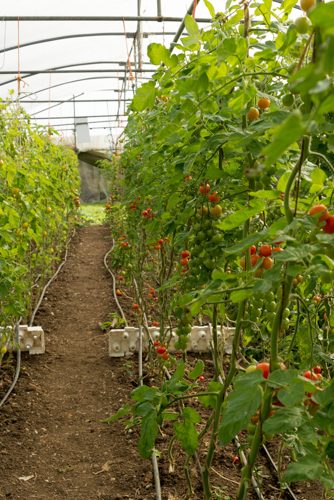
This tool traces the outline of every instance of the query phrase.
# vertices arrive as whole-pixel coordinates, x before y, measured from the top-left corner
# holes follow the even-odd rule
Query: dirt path
[[[133,387],[125,369],[131,369],[131,362],[108,359],[106,337],[99,330],[98,323],[107,319],[109,313],[116,309],[112,299],[111,282],[103,266],[103,257],[110,245],[107,229],[101,226],[90,226],[79,231],[71,246],[67,263],[50,289],[35,322],[43,327],[46,333],[47,353],[39,357],[23,356],[23,372],[14,395],[0,412],[0,499],[80,499],[84,500],[105,499],[154,499],[150,464],[140,460],[135,445],[136,439],[119,424],[108,426],[99,421],[119,409]]]

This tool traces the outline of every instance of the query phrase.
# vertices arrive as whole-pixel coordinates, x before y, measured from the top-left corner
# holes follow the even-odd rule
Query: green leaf
[[[102,420],[102,422],[107,423],[111,423],[123,417],[132,413],[132,406],[127,404],[119,409],[115,414],[111,416],[106,419]]]
[[[221,223],[217,225],[220,229],[226,230],[230,230],[240,226],[248,219],[260,213],[265,207],[264,202],[260,200],[256,200],[257,202],[254,207],[250,208],[245,208],[241,209],[226,217]]]
[[[254,291],[251,289],[246,289],[242,290],[239,290],[235,291],[230,294],[230,298],[233,303],[237,303],[242,301],[253,295],[254,295]]]
[[[195,380],[196,379],[203,373],[204,369],[204,362],[201,360],[197,360],[195,367],[194,367],[188,375],[188,376],[191,380]]]
[[[246,427],[249,422],[251,417],[255,414],[261,403],[263,391],[260,386],[263,381],[262,371],[256,370],[255,372],[239,375],[235,381],[235,388],[228,396],[224,404],[222,422],[218,432],[219,440],[224,444],[229,443],[240,431]]]
[[[158,393],[158,389],[156,389],[145,385],[138,387],[132,391],[131,396],[133,400],[138,402],[145,401],[153,401],[155,397],[156,397]]]
[[[299,427],[303,424],[305,416],[303,408],[297,407],[290,408],[281,408],[276,411],[276,413],[266,420],[263,425],[264,432],[268,434],[283,433]]]
[[[137,91],[132,101],[131,106],[134,111],[142,111],[145,109],[149,109],[153,107],[155,102],[155,97],[156,91],[155,86],[155,82],[151,81],[143,84]]]
[[[197,23],[194,18],[190,15],[186,15],[185,18],[185,26],[189,35],[198,41],[200,33],[200,31]]]
[[[280,198],[279,197],[279,190],[259,190],[255,192],[249,192],[250,196],[256,197],[256,198],[272,200]]]
[[[183,411],[182,417],[184,422],[174,424],[174,429],[176,438],[179,442],[184,450],[188,455],[193,455],[197,449],[198,445],[198,433],[196,429],[195,424],[199,423],[201,418],[198,412],[192,408],[186,407]]]
[[[164,46],[162,44],[156,43],[152,43],[148,46],[147,53],[151,63],[155,65],[158,65],[162,63],[169,65],[171,61],[171,58],[169,50]]]
[[[270,166],[278,160],[287,149],[301,138],[305,130],[305,126],[302,120],[302,114],[298,111],[293,111],[282,124],[272,130],[273,136],[270,144],[263,149],[263,153],[266,157],[266,165]]]
[[[326,449],[326,453],[333,461],[334,457],[334,441],[330,441],[327,446]]]
[[[308,15],[314,27],[318,27],[324,30],[324,34],[334,34],[334,25],[333,21],[334,17],[334,2],[328,2],[327,4],[323,3],[319,4],[313,9],[308,13]]]
[[[332,95],[327,96],[324,101],[322,101],[318,109],[318,112],[321,114],[326,114],[334,111],[334,94],[330,94]]]
[[[208,395],[204,396],[199,396],[198,399],[203,405],[204,407],[209,408],[215,408],[217,399],[217,397],[212,395]],[[222,387],[222,385],[220,382],[212,381],[208,384],[208,392],[217,392],[217,396]]]
[[[209,0],[204,0],[204,3],[208,10],[212,18],[216,17],[215,16],[215,11],[213,6]]]
[[[151,411],[149,412],[142,418],[140,438],[138,444],[138,448],[140,453],[142,457],[146,458],[150,458],[154,447],[156,438],[158,434],[157,414],[155,408],[152,407]]]
[[[323,470],[322,464],[317,461],[313,457],[308,459],[306,458],[297,462],[293,462],[289,464],[283,476],[284,481],[289,482],[301,481],[308,480],[306,481],[319,479],[321,477]]]

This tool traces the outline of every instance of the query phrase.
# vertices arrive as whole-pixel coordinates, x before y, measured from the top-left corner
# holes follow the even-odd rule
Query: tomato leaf
[[[222,422],[218,432],[219,439],[222,444],[227,444],[248,424],[252,415],[254,415],[261,403],[263,392],[260,385],[263,380],[263,376],[260,370],[253,371],[255,372],[240,375],[236,377],[234,391],[229,394],[223,406]]]
[[[156,91],[155,86],[155,82],[151,81],[143,84],[137,91],[132,101],[131,106],[134,111],[142,111],[145,109],[149,109],[153,107],[155,102],[155,97]]]
[[[277,160],[289,147],[300,139],[305,131],[305,126],[302,120],[302,114],[298,111],[293,111],[282,124],[272,130],[273,137],[269,145],[268,145],[263,149],[263,153],[266,157],[265,166],[270,166],[277,161]]]
[[[196,379],[203,373],[204,369],[204,362],[201,360],[197,360],[195,367],[192,369],[188,375],[188,376],[191,380],[195,380]]]
[[[198,433],[195,424],[199,423],[201,418],[198,412],[191,407],[184,408],[182,416],[183,422],[174,424],[174,429],[176,438],[179,442],[184,450],[188,455],[193,455],[197,449],[198,445]]]

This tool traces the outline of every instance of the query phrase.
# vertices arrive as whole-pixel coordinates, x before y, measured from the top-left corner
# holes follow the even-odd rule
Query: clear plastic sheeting
[[[90,137],[104,137],[104,146],[109,147],[122,132],[127,121],[127,107],[137,87],[152,77],[156,68],[150,64],[147,54],[147,46],[153,42],[162,43],[169,47],[180,27],[182,19],[193,2],[189,0],[129,0],[117,1],[97,0],[91,4],[76,1],[47,4],[40,0],[28,3],[23,0],[14,0],[4,3],[0,20],[0,98],[7,99],[12,90],[11,99],[19,101],[38,126],[42,125],[49,126],[59,131],[60,137],[72,142],[77,117],[88,117],[88,122]],[[198,0],[194,14],[197,20],[201,20],[201,27],[209,26],[210,15],[204,3]],[[225,4],[219,0],[210,0],[216,10],[222,10]],[[24,17],[49,19],[27,20]],[[88,16],[99,20],[85,20]],[[66,17],[77,20],[59,20]],[[58,20],[49,20],[57,15]]]

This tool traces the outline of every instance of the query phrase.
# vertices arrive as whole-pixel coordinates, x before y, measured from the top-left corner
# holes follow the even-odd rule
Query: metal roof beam
[[[72,101],[64,100],[53,100],[55,99],[47,100],[36,100],[26,99],[22,99],[21,98],[20,103],[40,104],[53,103],[72,103]],[[75,99],[75,103],[87,103],[106,102],[112,102],[127,101],[131,101],[132,99],[80,99],[76,100]],[[11,100],[4,100],[1,102],[9,103],[14,102]]]
[[[73,115],[69,116],[55,116],[37,117],[33,117],[34,120],[44,120],[63,119],[73,119]],[[114,115],[84,115],[80,116],[76,116],[75,118],[77,119],[94,118],[98,117],[103,118],[109,118],[113,116]],[[118,116],[128,116],[126,115],[122,115],[122,114]]]
[[[112,36],[125,36],[124,33],[118,32],[99,32],[95,33],[84,33],[66,35],[48,38],[36,40],[20,44],[20,50],[25,47],[46,43],[68,39],[80,38],[89,37]],[[157,36],[170,35],[174,35],[174,32],[169,32],[165,33],[161,32],[146,32],[142,35],[145,37],[152,35]],[[7,53],[13,50],[17,50],[18,45],[14,45],[0,50],[0,54],[3,53]],[[126,33],[127,38],[135,38],[137,32]]]
[[[66,69],[59,69],[33,70],[29,70],[21,69],[20,72],[22,78],[26,78],[29,76],[34,76],[38,74],[52,73],[53,74],[60,73],[58,74],[77,73],[120,73],[123,71],[119,69],[74,69],[70,70]],[[132,72],[145,73],[154,73],[157,69],[133,69]],[[0,70],[0,74],[7,75],[16,74],[19,72],[16,70]],[[24,75],[24,73],[28,73],[28,75]]]
[[[108,22],[118,22],[122,21],[129,22],[133,21],[134,22],[146,21],[157,22],[181,22],[185,19],[178,17],[162,16],[156,17],[158,16],[1,16],[1,21],[18,21],[39,22],[68,21],[72,22],[77,21],[92,21],[96,22],[101,21]],[[213,19],[209,18],[200,18],[195,20],[198,23],[211,23]]]

